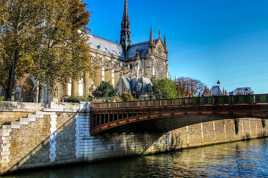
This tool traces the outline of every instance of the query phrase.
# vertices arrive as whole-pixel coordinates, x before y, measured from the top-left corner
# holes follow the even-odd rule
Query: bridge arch
[[[102,114],[96,119],[100,121],[94,121],[94,116],[91,120],[91,124],[92,134],[95,135],[116,132],[168,132],[176,129],[181,128],[192,125],[214,121],[225,120],[233,120],[235,126],[235,130],[237,134],[239,130],[239,121],[245,119],[250,120],[254,120],[258,119],[262,120],[262,127],[265,128],[267,123],[265,122],[268,118],[250,115],[246,116],[246,114],[239,116],[234,115],[234,113],[208,113],[210,112],[205,113],[195,112],[197,113],[191,112],[193,113],[168,113],[146,114],[138,116],[134,114],[121,113],[117,115],[107,114]]]
[[[264,119],[268,118],[268,94],[263,94],[261,95],[233,96],[195,97],[197,98],[182,98],[171,100],[151,100],[130,102],[108,103],[93,103],[91,109],[91,133],[94,135],[105,133],[106,131],[118,129],[124,126],[141,125],[144,123],[148,123],[152,124],[164,119],[163,124],[168,123],[166,119],[174,120],[182,125],[186,125],[203,122],[214,120],[218,120],[222,118],[230,118],[235,119],[235,123],[238,122],[237,118],[257,118]],[[151,127],[143,128],[147,130]],[[202,117],[204,119],[197,119]]]

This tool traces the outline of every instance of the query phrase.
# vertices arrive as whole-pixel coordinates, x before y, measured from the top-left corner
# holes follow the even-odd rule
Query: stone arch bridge
[[[227,118],[234,118],[236,126],[236,131],[238,132],[239,118],[259,118],[264,120],[268,118],[268,94],[255,94],[257,95],[237,96],[227,96],[205,97],[182,98],[170,100],[147,100],[141,101],[101,103],[92,103],[91,108],[91,121],[90,126],[92,135],[100,135],[109,132],[116,132],[123,128],[131,128],[139,126],[143,131],[154,130],[154,123],[161,122],[160,129],[158,124],[158,130],[170,130],[193,124],[194,124]],[[263,121],[263,127],[265,127],[265,122]]]

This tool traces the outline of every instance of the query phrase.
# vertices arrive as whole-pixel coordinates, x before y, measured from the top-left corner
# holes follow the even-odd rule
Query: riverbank
[[[8,125],[3,125],[1,132],[1,147],[0,151],[1,159],[1,167],[2,173],[9,173],[20,170],[64,165],[68,164],[93,162],[121,157],[139,156],[203,146],[266,137],[268,132],[267,121],[255,118],[242,118],[238,119],[230,118],[222,118],[215,116],[209,118],[192,116],[200,120],[200,123],[185,126],[184,121],[191,118],[190,117],[175,119],[157,121],[150,127],[161,128],[172,126],[178,128],[163,132],[140,132],[129,131],[106,134],[101,136],[94,136],[90,135],[90,114],[86,112],[88,105],[76,105],[64,110],[62,106],[58,106],[52,109],[35,112],[17,121],[13,121]],[[207,122],[202,121],[212,120]]]
[[[158,178],[165,177],[268,177],[268,161],[267,156],[268,138],[264,139],[257,139],[248,141],[231,143],[183,150],[179,152],[174,152],[163,154],[152,155],[148,156],[124,159],[120,159],[105,161],[94,164],[81,164],[64,167],[59,167],[56,169],[41,169],[30,171],[26,171],[3,177],[6,178],[51,178],[87,178],[91,177],[98,178],[117,178],[122,177],[131,178],[136,177],[143,178],[154,177]]]

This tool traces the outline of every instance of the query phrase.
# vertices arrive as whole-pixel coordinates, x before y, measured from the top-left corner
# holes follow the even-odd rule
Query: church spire
[[[167,52],[168,52],[167,43],[166,34],[164,37],[164,47],[166,51]]]
[[[150,38],[149,43],[151,48],[154,47],[153,33],[153,31],[151,27],[150,34]]]
[[[125,57],[127,57],[127,53],[129,46],[130,48],[131,42],[131,36],[130,38],[131,33],[130,26],[130,22],[128,12],[128,0],[124,0],[124,11],[122,20],[121,25],[121,32],[120,43],[123,49]]]
[[[158,36],[158,40],[161,40],[161,31],[159,29]]]

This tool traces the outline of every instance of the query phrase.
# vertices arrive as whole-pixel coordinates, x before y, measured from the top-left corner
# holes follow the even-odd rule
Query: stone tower
[[[120,43],[122,47],[125,59],[126,57],[127,59],[127,54],[128,50],[131,45],[131,39],[130,35],[131,37],[130,22],[128,12],[128,0],[125,0],[124,5],[124,9],[123,16],[121,24],[121,32]]]

